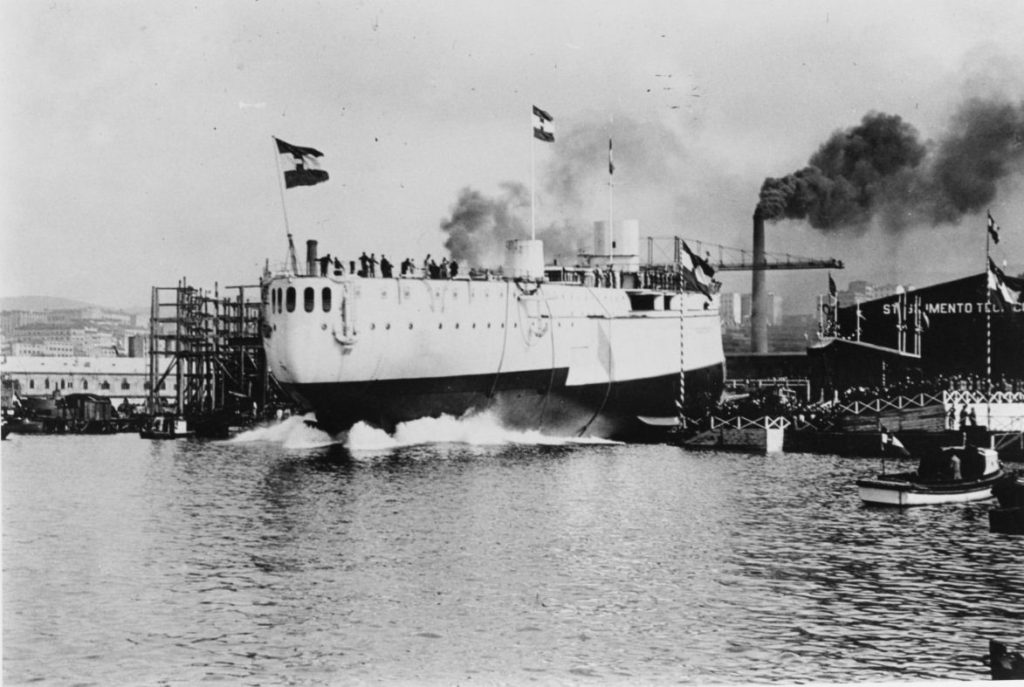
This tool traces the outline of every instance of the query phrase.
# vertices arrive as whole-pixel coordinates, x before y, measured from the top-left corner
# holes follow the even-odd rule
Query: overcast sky
[[[283,263],[286,255],[285,212],[301,256],[307,238],[319,239],[322,251],[348,258],[372,251],[398,260],[445,254],[443,224],[464,188],[502,199],[508,181],[537,189],[537,224],[583,227],[608,216],[607,138],[615,138],[614,217],[640,219],[642,232],[749,248],[751,217],[763,180],[797,171],[833,132],[856,126],[870,111],[898,115],[927,141],[950,135],[958,108],[971,96],[1024,103],[1024,2],[1008,1],[752,2],[378,2],[27,2],[0,2],[3,179],[0,184],[1,296],[59,295],[122,308],[147,304],[151,286],[174,286],[182,277],[198,287],[256,283],[265,261]],[[848,268],[835,276],[841,287],[851,279],[922,284],[980,271],[984,263],[985,210],[971,211],[951,222],[913,221],[898,233],[870,224],[846,231],[821,231],[798,219],[770,224],[768,251],[844,259]],[[1019,130],[989,208],[1003,229],[995,255],[1016,273],[1024,269],[1024,181]],[[328,183],[286,190],[282,202],[272,136],[323,151]],[[827,278],[822,272],[772,272],[768,284],[807,312]],[[555,116],[556,142],[547,145],[531,139],[530,107],[536,103]],[[749,274],[727,277],[727,289],[749,290]],[[517,208],[528,228],[530,207]],[[572,174],[570,195],[560,175]]]

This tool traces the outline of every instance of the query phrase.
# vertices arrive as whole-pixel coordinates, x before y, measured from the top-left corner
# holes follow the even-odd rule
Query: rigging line
[[[548,313],[548,325],[547,329],[550,334],[551,348],[551,354],[550,371],[548,387],[545,393],[539,416],[540,420],[539,425],[543,426],[543,419],[554,384],[556,369],[556,350],[554,336],[553,317],[550,306],[550,302],[546,299],[543,300]],[[538,287],[538,293],[540,288]]]
[[[610,396],[613,377],[612,325],[612,316],[601,300],[593,293],[593,289],[589,287],[583,286],[595,299],[605,312],[608,319],[608,381],[602,401],[595,411],[593,415],[579,432],[577,436],[582,436],[589,428],[594,421],[600,414],[603,410]]]

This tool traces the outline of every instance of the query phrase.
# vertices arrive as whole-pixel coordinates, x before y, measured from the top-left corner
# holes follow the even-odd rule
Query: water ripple
[[[229,442],[144,442],[132,437],[20,437],[3,451],[4,680],[11,684],[191,684],[214,679],[236,684],[522,683],[768,683],[975,679],[988,676],[981,658],[989,637],[1020,638],[1024,620],[1019,539],[987,533],[987,503],[897,511],[862,507],[852,481],[876,466],[829,456],[692,455],[668,446],[578,445],[519,436],[479,442],[481,425],[433,444],[407,439],[367,453],[312,433],[300,421]]]

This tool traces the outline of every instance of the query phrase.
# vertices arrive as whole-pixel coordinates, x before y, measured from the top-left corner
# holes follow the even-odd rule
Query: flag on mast
[[[545,142],[552,142],[555,140],[554,135],[553,117],[547,112],[536,106],[532,106],[533,118],[533,134],[535,138]]]
[[[608,162],[609,174],[613,176],[615,168],[613,161],[613,151],[612,140],[610,137],[609,141],[608,154]]]
[[[829,294],[834,303],[837,299],[837,286],[835,282],[830,273],[829,272],[828,279]]]
[[[998,224],[995,221],[990,212],[987,212],[987,229],[992,238],[993,242],[997,244],[999,243],[999,233],[1000,229]]]
[[[1005,304],[1009,305],[1024,302],[1024,288],[1013,288],[1008,282],[1008,280],[1003,270],[996,266],[993,260],[989,257],[988,282],[988,289],[997,293],[1002,299]]]
[[[278,150],[286,188],[291,188],[297,186],[309,186],[327,181],[329,177],[328,173],[320,168],[318,157],[322,157],[323,153],[313,148],[293,145],[274,137]]]

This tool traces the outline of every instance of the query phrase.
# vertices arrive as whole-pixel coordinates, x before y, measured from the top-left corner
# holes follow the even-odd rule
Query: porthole
[[[390,323],[388,323],[385,325],[385,329],[387,330],[390,330],[391,326]]]
[[[439,329],[443,329],[443,323],[439,323],[438,328]]]
[[[459,323],[456,323],[455,325],[455,329],[459,329],[460,326]]]
[[[409,323],[408,327],[410,331],[411,330],[412,330],[414,325],[412,324],[414,323]]]
[[[375,330],[376,328],[376,327],[375,323],[371,323],[370,328],[371,330]]]
[[[304,308],[307,313],[314,311],[315,301],[314,289],[311,287],[306,287],[304,290]]]

